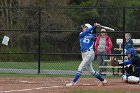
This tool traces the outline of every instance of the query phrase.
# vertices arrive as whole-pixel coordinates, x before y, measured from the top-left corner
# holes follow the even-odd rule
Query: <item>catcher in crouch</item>
[[[125,68],[125,75],[122,76],[122,79],[129,83],[139,83],[140,71],[140,58],[137,54],[135,50],[132,48],[131,48],[127,50],[126,53],[126,54],[128,58],[129,59],[124,62],[118,63],[121,65],[127,66]]]

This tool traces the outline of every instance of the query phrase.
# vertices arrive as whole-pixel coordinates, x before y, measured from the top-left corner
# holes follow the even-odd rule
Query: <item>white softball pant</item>
[[[89,73],[94,74],[95,74],[95,72],[92,65],[92,61],[94,60],[95,54],[93,50],[91,51],[89,51],[82,53],[82,61],[79,66],[78,68],[78,72],[82,72],[85,67],[89,72]]]

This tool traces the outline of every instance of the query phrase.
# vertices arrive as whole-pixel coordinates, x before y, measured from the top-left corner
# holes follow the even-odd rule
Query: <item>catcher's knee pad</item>
[[[127,76],[126,75],[122,75],[122,77],[121,77],[123,81],[126,81],[127,80]]]
[[[128,83],[133,83],[131,84],[139,83],[140,81],[139,77],[133,76],[129,76],[128,79]]]

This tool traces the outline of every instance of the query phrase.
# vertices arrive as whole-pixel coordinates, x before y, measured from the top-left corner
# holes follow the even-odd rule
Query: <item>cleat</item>
[[[69,87],[70,86],[74,86],[76,84],[73,82],[71,82],[65,85]]]
[[[104,78],[104,81],[100,81],[102,82],[97,86],[102,86],[107,84],[107,82]]]

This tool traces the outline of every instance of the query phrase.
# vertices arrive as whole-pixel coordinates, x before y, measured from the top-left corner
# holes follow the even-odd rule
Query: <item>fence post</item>
[[[38,18],[38,74],[40,74],[40,61],[41,57],[40,59],[41,55],[40,56],[41,52],[40,54],[41,51],[41,47],[40,49],[41,43],[41,7],[37,8],[39,9]]]
[[[124,52],[124,48],[125,36],[125,23],[126,25],[125,20],[126,15],[125,17],[126,10],[124,6],[123,8],[123,62],[124,60],[124,56],[125,58]],[[123,67],[123,75],[124,73],[124,65]]]

